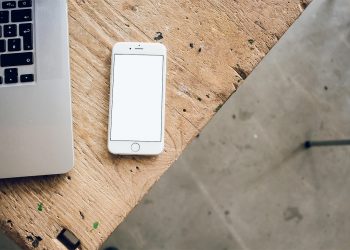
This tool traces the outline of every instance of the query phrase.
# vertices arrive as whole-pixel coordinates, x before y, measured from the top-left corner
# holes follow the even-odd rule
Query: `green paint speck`
[[[249,39],[248,42],[252,45],[255,41],[253,39]]]
[[[99,222],[97,221],[93,223],[93,229],[97,229],[99,225]]]
[[[37,210],[41,212],[42,210],[43,212],[43,203],[41,202],[39,202],[37,208]]]

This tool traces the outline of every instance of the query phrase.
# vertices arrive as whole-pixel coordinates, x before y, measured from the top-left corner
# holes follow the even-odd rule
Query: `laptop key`
[[[15,24],[11,24],[13,25],[6,25],[2,26],[4,27],[4,37],[16,37],[17,35],[17,25]]]
[[[32,50],[33,48],[33,40],[32,35],[26,35],[28,36],[23,36],[23,49],[26,50]]]
[[[30,23],[22,23],[24,24],[19,24],[19,32],[20,36],[24,36],[28,35],[32,33],[32,24]]]
[[[6,51],[6,40],[0,40],[0,53],[1,53]]]
[[[14,22],[25,22],[32,21],[32,10],[30,9],[21,9],[19,10],[13,10],[11,13],[11,21]]]
[[[33,48],[33,41],[32,24],[30,23],[19,24],[19,30],[20,36],[23,36],[23,49],[26,50],[32,50]]]
[[[33,82],[34,80],[34,75],[32,74],[25,74],[20,76],[20,80],[22,83]]]
[[[20,51],[21,49],[21,39],[17,38],[15,39],[8,39],[8,51],[11,52],[16,51]]]
[[[19,53],[3,54],[0,56],[1,66],[2,67],[20,66],[23,65],[32,65],[33,63],[33,53],[31,52],[27,52],[23,53]]]
[[[0,11],[0,23],[8,23],[9,21],[9,11]]]
[[[18,69],[16,68],[9,68],[4,70],[5,79],[5,83],[7,84],[18,83]]]
[[[16,8],[16,1],[5,1],[3,2],[2,3],[2,8],[5,9],[9,9]]]
[[[4,83],[3,82],[3,79],[1,75],[0,77],[0,84]]]
[[[32,7],[32,1],[30,0],[21,0],[19,1],[18,2],[18,6],[19,8]]]

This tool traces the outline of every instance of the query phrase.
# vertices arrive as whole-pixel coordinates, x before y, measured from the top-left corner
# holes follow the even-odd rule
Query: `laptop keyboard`
[[[34,51],[33,30],[34,26],[33,21],[34,13],[32,0],[23,0],[7,1],[1,0],[0,13],[0,87],[5,86],[33,83],[35,79]]]

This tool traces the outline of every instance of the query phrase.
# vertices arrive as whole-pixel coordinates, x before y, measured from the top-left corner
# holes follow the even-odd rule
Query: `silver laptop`
[[[73,149],[72,130],[71,97],[69,58],[67,5],[66,0],[0,0],[0,136],[0,178],[56,174],[65,173],[73,167]]]

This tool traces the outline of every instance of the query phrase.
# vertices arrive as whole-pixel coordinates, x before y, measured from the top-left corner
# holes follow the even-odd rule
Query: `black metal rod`
[[[329,140],[325,141],[307,141],[304,143],[304,147],[307,148],[315,147],[316,146],[320,147],[321,146],[343,146],[350,145],[350,140]]]

